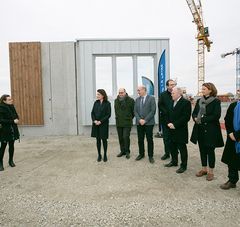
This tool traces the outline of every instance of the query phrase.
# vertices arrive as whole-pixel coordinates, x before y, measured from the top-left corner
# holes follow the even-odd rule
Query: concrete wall
[[[78,112],[80,117],[78,118],[79,132],[81,134],[89,130],[88,128],[91,124],[91,115],[90,115],[93,103],[95,101],[96,91],[96,81],[94,68],[95,56],[113,55],[118,56],[122,55],[129,56],[135,55],[138,56],[150,55],[154,56],[154,77],[155,91],[156,103],[158,96],[158,90],[157,88],[158,80],[157,76],[158,64],[160,57],[163,51],[166,50],[166,77],[169,78],[169,39],[118,39],[112,40],[108,39],[102,40],[94,40],[89,39],[85,40],[77,40],[76,47],[77,59],[76,57],[77,67],[77,85],[78,97],[82,97],[78,99]],[[115,97],[109,100],[112,104],[112,116],[110,120],[110,124],[115,125],[115,119],[113,105],[114,99],[117,95],[117,91],[114,91]],[[136,70],[133,70],[134,75],[133,76],[135,81],[134,85],[135,85],[134,91],[136,91],[137,84],[137,74]],[[134,94],[134,98],[138,97],[136,92]],[[157,114],[156,119],[157,121]]]
[[[26,126],[20,127],[20,132],[22,136],[59,135],[67,135],[90,134],[91,128],[91,110],[96,94],[95,67],[94,63],[96,55],[150,55],[154,56],[154,73],[155,97],[157,103],[158,93],[157,86],[158,82],[157,73],[159,59],[163,51],[166,50],[166,77],[169,78],[169,39],[117,39],[115,40],[78,40],[75,42],[41,43],[43,100],[44,122],[44,126]],[[113,102],[117,94],[110,100],[112,103],[112,116],[109,123],[114,126],[115,120]],[[137,83],[134,81],[134,98],[137,96],[136,91]],[[133,70],[134,76],[134,80],[137,81],[137,71]],[[115,128],[111,127],[110,132],[115,133]]]
[[[41,43],[42,64],[43,100],[44,122],[44,126],[19,126],[21,135],[35,136],[40,135],[76,135],[77,133],[76,101],[76,91],[75,68],[75,55],[74,42],[62,42],[58,43]]]

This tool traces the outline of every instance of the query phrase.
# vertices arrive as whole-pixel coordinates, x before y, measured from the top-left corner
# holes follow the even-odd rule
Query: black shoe
[[[231,188],[236,188],[236,184],[232,183],[229,181],[227,181],[227,182],[221,185],[220,186],[221,189],[226,190],[230,189]]]
[[[138,155],[136,159],[134,160],[138,161],[144,158],[144,155]]]
[[[104,155],[103,161],[106,162],[107,162],[108,158],[107,160],[107,155]]]
[[[129,159],[130,158],[130,154],[128,153],[126,153],[126,158]]]
[[[99,154],[97,161],[100,162],[102,160],[102,156],[100,155]]]
[[[186,168],[180,167],[177,171],[176,169],[176,173],[182,173],[186,171]]]
[[[117,156],[117,157],[121,157],[127,154],[124,152],[120,152]]]
[[[13,161],[9,161],[9,166],[14,167],[16,166],[14,162]]]
[[[164,154],[161,158],[161,160],[165,160],[171,157],[170,156],[169,154]]]
[[[0,171],[4,171],[4,168],[2,164],[0,164]]]
[[[178,166],[177,165],[177,164],[172,162],[169,163],[164,165],[166,167]]]
[[[149,157],[149,161],[152,165],[155,161],[153,157]]]
[[[157,138],[163,138],[163,137],[162,133],[158,132],[159,133],[156,133],[154,137]]]

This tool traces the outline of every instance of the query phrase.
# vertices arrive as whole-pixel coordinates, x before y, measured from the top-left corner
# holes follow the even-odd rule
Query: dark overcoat
[[[227,133],[227,138],[221,161],[226,164],[232,167],[233,168],[238,168],[236,169],[240,170],[240,155],[237,155],[236,152],[235,145],[235,141],[232,141],[230,137],[228,135],[231,133],[233,133],[237,141],[239,141],[240,139],[240,131],[235,131],[233,125],[234,108],[236,107],[237,103],[238,102],[233,102],[235,103],[231,103],[227,111],[226,115],[224,119],[225,121],[225,125]]]
[[[172,122],[175,128],[176,129],[170,129],[170,140],[176,143],[188,143],[188,121],[190,120],[191,116],[191,102],[181,97],[175,106],[176,107],[173,107],[173,103],[172,101],[172,106],[169,111],[169,120],[171,124]]]
[[[132,120],[134,117],[134,103],[135,103],[134,99],[133,99],[127,95],[126,96],[123,100],[121,100],[118,98],[115,99],[114,103],[116,122],[116,126],[119,127],[131,127],[133,124]]]
[[[92,122],[92,128],[91,137],[95,137],[103,139],[108,139],[109,133],[109,119],[111,115],[111,105],[109,101],[105,101],[105,99],[102,103],[98,100],[97,99],[94,103],[91,114]],[[96,120],[101,121],[101,124],[98,126],[94,124],[95,119]]]
[[[19,118],[14,106],[3,103],[1,103],[0,106],[0,141],[3,142],[7,142],[19,139],[19,133],[18,129],[17,124],[14,123],[14,120]]]
[[[216,98],[210,103],[206,106],[206,113],[201,119],[201,124],[196,124],[195,122],[190,140],[195,144],[198,142],[202,145],[206,146],[219,147],[223,147],[224,145],[220,124],[219,120],[221,116],[221,104],[220,100]],[[198,99],[192,114],[193,121],[197,116],[200,108],[199,103],[199,99]]]
[[[165,125],[169,123],[169,110],[171,107],[172,103],[172,99],[171,92],[170,93],[167,89],[166,91],[162,92],[160,95],[158,102],[158,106],[160,114],[161,122],[162,124],[166,124]]]

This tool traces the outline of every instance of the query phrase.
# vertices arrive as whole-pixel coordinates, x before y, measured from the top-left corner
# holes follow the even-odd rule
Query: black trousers
[[[15,142],[13,139],[12,141],[6,142],[1,142],[0,155],[0,162],[4,161],[3,160],[4,155],[7,144],[9,145],[9,161],[13,161],[14,149],[14,142]]]
[[[103,139],[96,137],[96,143],[97,147],[98,155],[101,155],[101,142],[102,140],[104,151],[104,153],[106,156],[108,144],[107,139]]]
[[[230,182],[234,184],[235,184],[237,183],[239,179],[239,175],[238,170],[237,168],[234,168],[228,165],[228,177]]]
[[[209,166],[210,168],[214,168],[215,166],[215,147],[203,145],[204,144],[199,143],[199,148],[200,152],[201,162],[203,167]]]
[[[166,124],[162,124],[163,139],[164,145],[164,150],[165,154],[170,155],[171,151],[171,145],[170,134],[170,130],[167,126]]]
[[[178,162],[178,150],[180,153],[181,161],[181,165],[180,165],[181,167],[186,169],[187,168],[188,154],[187,147],[185,143],[179,143],[171,142],[171,149],[172,163],[177,164]]]
[[[127,154],[125,153],[130,153],[130,137],[131,127],[117,127],[118,138],[119,140],[120,148],[121,152]]]
[[[147,141],[148,155],[149,157],[153,157],[153,145],[154,147],[153,140],[153,129],[154,125],[137,125],[138,142],[139,150],[139,155],[145,155],[145,151],[144,144],[145,135],[146,135]]]

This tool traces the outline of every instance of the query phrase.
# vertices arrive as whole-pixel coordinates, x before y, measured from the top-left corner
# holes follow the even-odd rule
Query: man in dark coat
[[[172,106],[169,111],[169,121],[168,126],[170,130],[171,152],[172,159],[170,163],[165,165],[165,167],[177,166],[178,162],[178,149],[180,152],[181,160],[181,164],[179,169],[175,172],[179,173],[183,173],[187,168],[188,153],[186,144],[188,143],[188,121],[190,120],[191,116],[191,102],[183,97],[181,88],[175,87],[174,87],[172,91],[172,100],[173,98]]]
[[[125,89],[120,87],[119,92],[119,93],[117,97],[114,102],[115,114],[116,120],[116,124],[118,136],[120,147],[120,153],[116,156],[121,158],[124,154],[128,160],[130,157],[130,134],[132,126],[132,120],[134,116],[134,99],[128,96]]]
[[[165,160],[169,158],[170,156],[170,133],[169,129],[167,125],[169,122],[169,109],[172,103],[172,99],[171,94],[173,87],[177,86],[176,85],[176,83],[174,80],[170,79],[166,81],[166,84],[167,90],[162,93],[161,94],[159,98],[158,105],[161,121],[163,134],[164,150],[164,155],[160,158],[163,160]]]
[[[236,151],[235,145],[236,141],[240,141],[240,131],[235,131],[234,129],[233,120],[234,114],[234,110],[237,105],[237,102],[233,102],[235,103],[230,104],[225,117],[224,119],[225,121],[225,125],[227,133],[227,139],[223,153],[221,161],[226,164],[228,165],[228,176],[229,180],[225,183],[220,186],[221,189],[227,190],[231,188],[235,188],[237,183],[239,179],[239,175],[238,172],[240,169],[240,155],[237,154]]]
[[[138,87],[138,92],[139,96],[136,100],[134,108],[134,112],[136,119],[136,120],[138,139],[139,155],[137,156],[136,161],[143,159],[145,155],[144,140],[146,134],[148,151],[149,162],[153,164],[154,163],[153,152],[154,148],[153,137],[153,129],[155,122],[154,116],[156,112],[156,105],[155,100],[153,96],[147,95],[147,91],[145,85],[144,87],[143,85]]]

